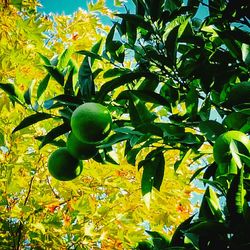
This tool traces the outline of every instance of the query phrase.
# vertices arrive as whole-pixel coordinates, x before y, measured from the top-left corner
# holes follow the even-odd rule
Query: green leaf
[[[199,175],[203,170],[207,168],[207,166],[203,166],[205,167],[202,167],[196,170],[195,172],[190,179],[190,184],[198,175],[199,177]]]
[[[181,7],[182,1],[183,0],[167,0],[169,1],[165,1],[165,3],[164,8],[170,10],[172,12],[177,9]]]
[[[132,72],[128,69],[118,68],[111,68],[104,72],[103,77],[106,78],[120,76],[126,73],[130,73]]]
[[[134,148],[128,151],[126,155],[127,162],[132,165],[135,166],[136,160],[136,158],[138,154],[142,149],[142,147],[138,147],[140,148]]]
[[[208,187],[205,192],[202,200],[199,212],[199,218],[201,218],[207,220],[213,220],[217,221],[221,219],[222,219],[222,214],[219,202],[219,200],[216,194],[212,188],[210,187]]]
[[[135,80],[138,80],[143,77],[151,77],[152,75],[155,76],[155,75],[149,72],[132,72],[128,73],[125,73],[118,77],[107,82],[102,85],[99,92],[98,92],[96,97],[99,102],[102,102],[106,95],[111,91],[127,83],[131,83]]]
[[[189,159],[192,152],[192,148],[191,148],[187,150],[183,153],[183,154],[180,160],[176,161],[174,165],[174,170],[177,171],[177,169],[187,162],[188,158]]]
[[[79,50],[81,51],[77,51],[76,53],[84,55],[91,58],[92,59],[103,60],[102,56],[99,55],[94,53],[94,52],[89,51],[85,50]]]
[[[244,124],[246,124],[248,119],[248,115],[238,112],[233,112],[229,114],[224,118],[224,119],[222,123],[224,125],[230,130],[230,129],[237,130],[241,130],[242,126],[243,128]]]
[[[104,148],[109,147],[119,142],[129,139],[132,136],[129,134],[120,133],[117,133],[113,134],[106,139],[105,140],[102,144],[97,147],[99,148]]]
[[[241,168],[238,174],[234,176],[234,177],[230,185],[230,187],[227,193],[226,200],[227,198],[227,206],[230,216],[235,219],[242,215],[243,213],[244,208],[246,191],[244,187],[243,179],[243,175],[244,171],[243,168]]]
[[[179,25],[175,27],[169,32],[169,33],[166,40],[165,45],[166,50],[167,48],[167,56],[171,61],[173,66],[177,65],[176,64],[177,48],[177,43],[178,33]]]
[[[117,100],[124,99],[129,99],[130,94],[132,94],[137,97],[141,100],[147,102],[156,104],[165,106],[169,106],[169,104],[167,100],[162,96],[161,95],[151,91],[143,90],[125,90],[118,95]]]
[[[38,54],[45,64],[46,65],[51,65],[51,63],[49,59],[45,56],[38,52]]]
[[[136,25],[136,27],[140,27],[143,28],[148,31],[151,32],[153,31],[153,29],[150,23],[145,20],[142,16],[133,14],[117,14],[115,15],[121,18],[129,23],[132,23]]]
[[[66,142],[62,139],[58,139],[60,140],[53,140],[48,143],[49,144],[53,145],[57,147],[66,147]],[[45,136],[39,136],[35,137],[35,139],[41,142],[42,142]]]
[[[147,108],[145,104],[139,99],[131,93],[130,92],[129,105],[129,113],[132,125],[135,127],[139,126],[145,123],[147,124],[148,123],[152,121],[156,118]]]
[[[224,184],[226,183],[221,183],[221,182],[216,180],[212,180],[204,179],[200,178],[199,180],[203,182],[204,184],[208,184],[210,185],[221,192],[222,194],[226,194],[227,187],[228,186]]]
[[[150,194],[152,191],[153,187],[154,187],[159,190],[163,180],[165,165],[165,160],[162,151],[159,151],[159,149],[151,151],[146,157],[145,160],[141,161],[138,167],[144,166],[143,167],[143,172],[141,182],[141,188],[143,197],[147,199],[145,201],[147,205],[149,208],[150,199],[146,198],[151,195]]]
[[[232,140],[229,145],[230,151],[232,155],[232,157],[231,161],[232,161],[236,164],[238,168],[242,168],[243,167],[240,156],[237,154],[239,153],[238,148],[234,140]]]
[[[83,102],[80,98],[79,98],[75,96],[63,94],[62,95],[54,96],[56,97],[46,100],[46,102],[51,102],[52,105],[55,101],[56,101],[62,104],[64,104],[70,106],[78,106],[84,103]]]
[[[33,114],[23,119],[17,127],[16,126],[12,133],[15,133],[17,131],[27,127],[36,123],[43,120],[47,119],[52,118],[52,115],[45,113],[35,113],[37,114]]]
[[[21,104],[23,103],[23,99],[21,94],[17,88],[16,88],[14,84],[6,83],[0,83],[0,89],[1,89],[8,94],[10,99],[15,102],[19,102],[17,103]]]
[[[240,153],[237,153],[242,161],[246,164],[247,167],[250,167],[250,157]]]
[[[190,117],[191,118],[197,114],[198,104],[198,92],[195,87],[191,87],[187,94],[185,101],[186,105],[186,111],[189,115]]]
[[[70,126],[67,124],[64,123],[54,128],[47,133],[44,137],[41,144],[40,143],[39,149],[40,149],[45,146],[45,145],[53,142],[54,140],[55,139],[60,136],[66,133],[71,130]]]
[[[64,87],[64,94],[68,95],[72,95],[74,94],[73,83],[73,77],[75,69],[74,66],[70,71]]]
[[[50,79],[50,74],[47,74],[39,84],[37,90],[37,100],[40,98],[46,89],[48,85],[48,83]]]
[[[64,86],[64,75],[54,66],[44,65],[44,66],[50,75],[62,86]]]
[[[199,125],[199,128],[200,130],[204,135],[209,140],[213,142],[214,142],[219,135],[225,132],[226,132],[226,130],[224,126],[216,121],[211,120],[207,120],[205,121],[201,121]]]
[[[71,47],[66,49],[65,49],[59,57],[58,60],[58,68],[60,69],[64,69],[68,64],[70,60],[73,53],[73,49]]]
[[[188,229],[190,226],[190,224],[194,217],[196,215],[194,214],[179,225],[178,226],[173,235],[170,244],[170,246],[175,247],[173,246],[179,247],[184,246],[184,239],[185,239],[184,235],[184,231]]]
[[[241,53],[241,47],[239,42],[235,40],[234,36],[233,35],[230,31],[225,30],[221,31],[216,30],[217,33],[224,43],[225,45],[228,49],[232,56],[236,59],[241,58],[242,54]]]
[[[185,233],[191,233],[196,234],[202,236],[206,236],[210,238],[212,238],[212,235],[216,236],[222,233],[226,233],[227,231],[226,225],[224,223],[216,221],[199,221],[201,222],[197,222],[190,225],[192,226],[186,230],[185,229]]]
[[[154,247],[155,250],[168,249],[169,244],[169,240],[163,235],[159,233],[160,232],[146,230],[147,231],[145,232],[151,236]]]
[[[31,105],[31,88],[30,87],[25,91],[24,95],[24,99],[26,104]]]
[[[250,65],[250,45],[245,43],[243,43],[241,47],[242,53],[242,58],[243,62],[247,65]]]
[[[90,60],[89,57],[85,57],[84,60],[83,60],[78,73],[78,85],[80,89],[81,95],[88,100],[89,99],[95,94],[95,87],[93,79],[92,72],[90,64]]]

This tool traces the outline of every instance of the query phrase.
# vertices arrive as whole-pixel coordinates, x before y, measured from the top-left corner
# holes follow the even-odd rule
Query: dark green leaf
[[[97,101],[98,99],[101,103],[102,102],[106,95],[111,91],[121,86],[127,84],[125,83],[130,83],[134,81],[134,80],[138,80],[143,77],[150,77],[155,74],[153,74],[148,72],[129,72],[131,73],[126,73],[118,77],[107,82],[102,85],[100,90],[97,94]]]
[[[203,167],[202,167],[198,169],[197,169],[190,179],[190,184],[197,176],[201,175],[199,174],[202,173],[203,170],[207,168],[207,166]]]
[[[208,187],[205,192],[202,200],[199,212],[199,218],[201,218],[207,220],[213,220],[218,221],[222,219],[222,214],[221,209],[219,204],[219,200],[215,192],[209,187]]]
[[[201,181],[205,184],[209,184],[210,185],[221,192],[223,194],[227,193],[226,192],[226,188],[228,188],[223,185],[223,184],[216,180],[215,181],[206,179],[198,179]]]
[[[75,69],[74,66],[70,71],[64,87],[64,93],[67,95],[72,95],[74,94],[73,83],[73,77]]]
[[[95,91],[95,87],[93,79],[91,67],[89,58],[86,56],[82,62],[78,74],[78,83],[80,90],[81,94],[84,98],[89,99],[94,95]]]
[[[141,151],[142,147],[138,147],[140,148],[134,148],[128,151],[126,155],[127,162],[132,165],[135,166],[136,158],[139,152]]]
[[[139,165],[143,165],[143,173],[141,181],[141,185],[142,195],[144,196],[152,191],[153,186],[154,187],[159,190],[162,183],[163,177],[164,176],[165,162],[164,157],[162,152],[158,150],[153,150],[147,155],[145,160]]]
[[[234,130],[241,130],[241,129],[247,122],[249,116],[245,114],[243,114],[239,112],[233,112],[229,114],[228,114],[223,121],[222,124],[226,126],[229,130],[233,129]]]
[[[85,50],[79,50],[81,51],[77,51],[76,53],[84,55],[91,58],[92,59],[103,60],[103,59],[100,55],[96,54],[93,52]]]
[[[188,91],[185,102],[186,104],[186,111],[189,115],[191,118],[197,114],[198,104],[198,92],[195,87],[190,87],[192,88]]]
[[[226,132],[226,130],[224,126],[216,121],[211,120],[208,120],[200,122],[199,126],[200,130],[204,135],[209,140],[213,142],[214,142],[219,135],[225,132]]]
[[[97,147],[99,148],[104,148],[109,147],[119,142],[129,139],[131,136],[132,135],[121,133],[115,133],[117,134],[113,134],[106,139],[105,140],[102,144]]]
[[[49,142],[48,144],[55,145],[53,146],[60,147],[66,147],[66,142],[62,139],[58,139],[60,140],[54,140]],[[35,139],[41,142],[42,142],[45,136],[39,136],[35,137]]]
[[[54,128],[47,133],[44,137],[41,144],[40,143],[39,149],[41,149],[43,147],[47,144],[52,143],[54,140],[55,139],[60,136],[66,133],[71,130],[70,126],[64,123],[65,124],[62,124]]]
[[[167,0],[169,1],[165,1],[165,6],[164,4],[165,9],[166,9],[172,12],[180,8],[182,4],[182,0]]]
[[[51,65],[51,63],[49,59],[45,56],[38,52],[38,54],[45,64],[46,65]]]
[[[179,247],[184,246],[184,239],[185,239],[184,235],[184,231],[188,229],[190,226],[190,224],[193,219],[195,215],[196,214],[194,214],[179,225],[175,231],[172,237],[170,244],[170,246],[175,246]]]
[[[150,31],[151,31],[152,33],[153,29],[150,23],[146,21],[143,17],[139,15],[129,14],[116,14],[116,16],[120,17],[125,20],[129,23],[133,23],[134,24],[138,27],[144,28],[145,30]]]
[[[230,31],[226,31],[227,30],[223,31],[217,31],[217,32],[219,36],[227,47],[232,56],[236,59],[239,58],[241,58],[241,46],[239,42],[235,40],[234,36],[233,35]]]
[[[243,214],[244,206],[245,202],[246,189],[245,191],[243,180],[243,175],[244,171],[242,167],[241,169],[237,175],[235,175],[230,185],[230,187],[227,193],[227,197],[226,195],[227,201],[227,206],[229,213],[231,217],[236,219]]]
[[[0,89],[1,89],[8,94],[10,99],[15,102],[18,102],[20,104],[24,103],[23,102],[21,95],[19,91],[15,86],[14,84],[6,83],[0,83]]]
[[[31,88],[30,87],[25,91],[24,95],[24,99],[26,104],[31,105]]]
[[[165,47],[167,51],[167,56],[171,61],[173,66],[177,65],[176,64],[177,48],[177,44],[178,32],[179,26],[176,26],[170,31],[168,35],[165,43]]]
[[[95,70],[92,74],[93,79],[96,79],[99,74],[100,73],[104,70],[103,69],[99,68]]]
[[[64,76],[55,66],[51,66],[45,65],[44,66],[51,76],[62,86],[64,86]]]
[[[50,74],[48,74],[43,78],[42,82],[41,80],[37,89],[37,99],[39,99],[42,95],[46,89],[48,85],[48,83],[50,79]]]
[[[145,123],[151,122],[152,121],[156,118],[147,108],[144,102],[143,102],[131,93],[130,92],[129,105],[129,113],[132,125],[135,127],[139,126]]]
[[[169,240],[163,235],[158,232],[154,231],[150,231],[146,230],[146,234],[147,233],[151,236],[154,247],[154,249],[158,250],[163,249],[168,249],[169,244]]]
[[[111,68],[113,69],[108,69],[108,70],[104,72],[103,77],[106,78],[118,76],[120,76],[126,73],[131,73],[131,71],[127,69],[119,68]]]
[[[25,128],[38,122],[46,119],[52,118],[53,117],[49,114],[45,113],[38,113],[31,115],[23,119],[20,124],[16,127],[15,128],[12,133],[13,133],[21,129]]]
[[[145,90],[125,90],[118,95],[117,99],[129,99],[130,94],[132,94],[139,98],[139,99],[143,101],[148,102],[165,106],[168,106],[169,104],[165,98],[159,94],[157,94],[157,93]]]
[[[56,101],[63,104],[70,106],[78,106],[82,104],[83,104],[82,100],[79,98],[75,96],[68,95],[62,94],[48,100],[45,101],[50,102],[51,102],[52,105],[55,101]]]
[[[202,236],[206,236],[210,238],[212,238],[212,234],[213,236],[213,237],[218,235],[222,233],[226,233],[227,231],[226,225],[222,222],[214,221],[199,221],[201,222],[197,222],[190,225],[192,226],[186,230],[185,229],[185,233],[189,233],[196,234]]]

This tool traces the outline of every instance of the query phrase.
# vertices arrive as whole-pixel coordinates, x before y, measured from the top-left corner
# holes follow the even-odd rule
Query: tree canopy
[[[249,224],[249,169],[250,165],[249,118],[250,89],[249,76],[249,6],[246,1],[219,1],[133,0],[136,10],[134,14],[128,10],[123,13],[112,13],[113,24],[110,28],[102,25],[94,13],[103,9],[105,14],[110,14],[102,1],[89,5],[89,13],[80,10],[71,17],[61,16],[46,17],[36,12],[33,5],[25,6],[6,5],[1,8],[3,27],[11,27],[1,32],[1,55],[2,64],[0,101],[1,119],[0,123],[1,163],[0,192],[1,202],[0,239],[4,250],[10,246],[14,249],[44,249],[48,248],[61,249],[125,249],[129,248],[144,249],[248,249],[250,243],[248,238]],[[61,182],[49,176],[47,165],[49,155],[57,148],[65,147],[68,135],[71,130],[70,122],[72,114],[77,107],[86,102],[97,102],[108,108],[113,120],[111,134],[98,145],[98,154],[90,160],[83,160],[83,173],[73,181]],[[197,212],[190,200],[192,194],[201,192],[201,184],[205,188]],[[200,7],[208,9],[208,15],[203,17],[199,15]],[[7,16],[12,13],[11,22]],[[6,31],[13,30],[13,35]]]

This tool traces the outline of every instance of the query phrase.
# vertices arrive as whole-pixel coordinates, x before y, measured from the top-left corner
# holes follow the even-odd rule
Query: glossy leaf
[[[165,162],[163,155],[164,154],[160,151],[154,150],[149,153],[146,157],[144,161],[140,162],[139,167],[143,166],[143,173],[141,181],[141,186],[142,194],[144,197],[148,195],[152,192],[153,187],[154,187],[159,190],[162,183],[163,177],[164,176]]]
[[[46,145],[53,142],[54,140],[55,139],[60,136],[66,133],[71,130],[70,126],[66,124],[62,124],[52,129],[44,136],[42,141],[39,147],[40,149],[44,147]]]
[[[220,207],[219,200],[216,194],[212,188],[208,187],[206,190],[204,195],[202,201],[199,213],[199,218],[201,218],[207,220],[214,220],[218,221],[222,219],[222,212]]]
[[[153,103],[156,104],[166,106],[170,105],[169,104],[165,98],[158,94],[157,93],[145,90],[126,90],[122,92],[121,92],[117,98],[118,100],[121,99],[126,98],[124,99],[129,99],[130,94],[132,94],[137,97],[141,100],[145,102]]]
[[[64,75],[54,66],[50,66],[46,65],[44,66],[51,76],[62,86],[64,86]]]
[[[132,125],[135,127],[137,127],[145,123],[147,123],[155,119],[155,117],[147,108],[144,102],[143,102],[138,98],[132,94],[130,92],[129,103],[129,113]]]
[[[17,131],[32,125],[40,121],[47,119],[52,118],[52,115],[45,113],[35,113],[37,114],[33,114],[23,119],[21,123],[17,126],[15,128],[12,133],[18,132]]]
[[[131,83],[135,80],[139,80],[142,77],[150,77],[154,74],[147,72],[129,72],[131,73],[126,73],[105,83],[101,86],[100,90],[97,94],[96,98],[102,102],[105,96],[111,91],[127,83]]]
[[[87,99],[87,100],[91,98],[92,94],[93,96],[95,92],[95,87],[92,74],[89,57],[85,57],[84,60],[83,60],[78,73],[78,83],[80,90],[82,96]]]
[[[47,88],[50,78],[50,74],[48,74],[42,79],[44,80],[41,80],[38,86],[37,91],[37,99],[39,99]]]
[[[184,246],[184,238],[185,240],[184,231],[187,230],[189,228],[192,221],[195,215],[193,215],[187,219],[178,226],[173,235],[170,244],[170,246],[175,247],[180,247]]]
[[[0,83],[0,89],[1,89],[7,93],[9,95],[10,99],[19,103],[20,103],[21,105],[23,100],[22,100],[20,91],[16,88],[14,84],[8,83]]]
[[[218,136],[226,131],[225,127],[220,123],[216,121],[211,120],[208,120],[200,122],[199,127],[201,131],[206,137],[209,140],[213,142],[215,141]]]
[[[243,179],[243,175],[244,171],[242,167],[241,169],[237,175],[235,175],[230,185],[230,187],[227,194],[227,207],[230,215],[233,218],[237,219],[237,217],[243,214],[244,208],[246,191],[244,187]]]

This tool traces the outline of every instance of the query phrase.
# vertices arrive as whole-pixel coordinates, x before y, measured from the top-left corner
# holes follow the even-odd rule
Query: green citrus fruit
[[[67,181],[75,179],[75,178],[81,174],[82,170],[82,166],[83,165],[79,164],[79,160],[72,156],[69,152],[65,146],[54,151],[50,156],[48,160],[48,169],[51,175],[58,180],[63,181]]]
[[[110,132],[112,123],[112,119],[109,111],[106,107],[102,105],[97,103],[89,102],[90,103],[85,103],[79,106],[73,113],[71,119],[71,125],[72,131],[77,138],[81,141],[85,143],[92,144],[96,144],[106,138]]]
[[[91,144],[87,144],[82,142],[77,139],[75,135],[71,132],[68,136],[66,146],[67,144],[67,148],[71,155],[72,155],[78,159],[85,160],[89,159],[93,157],[97,154],[98,150],[95,145]]]
[[[214,159],[217,164],[222,164],[230,162],[230,161],[232,157],[230,150],[230,144],[233,140],[236,144],[237,148],[239,152],[240,153],[244,154],[249,155],[250,149],[250,142],[248,136],[242,132],[233,130],[224,133],[219,136],[216,140],[214,145],[213,150]]]

